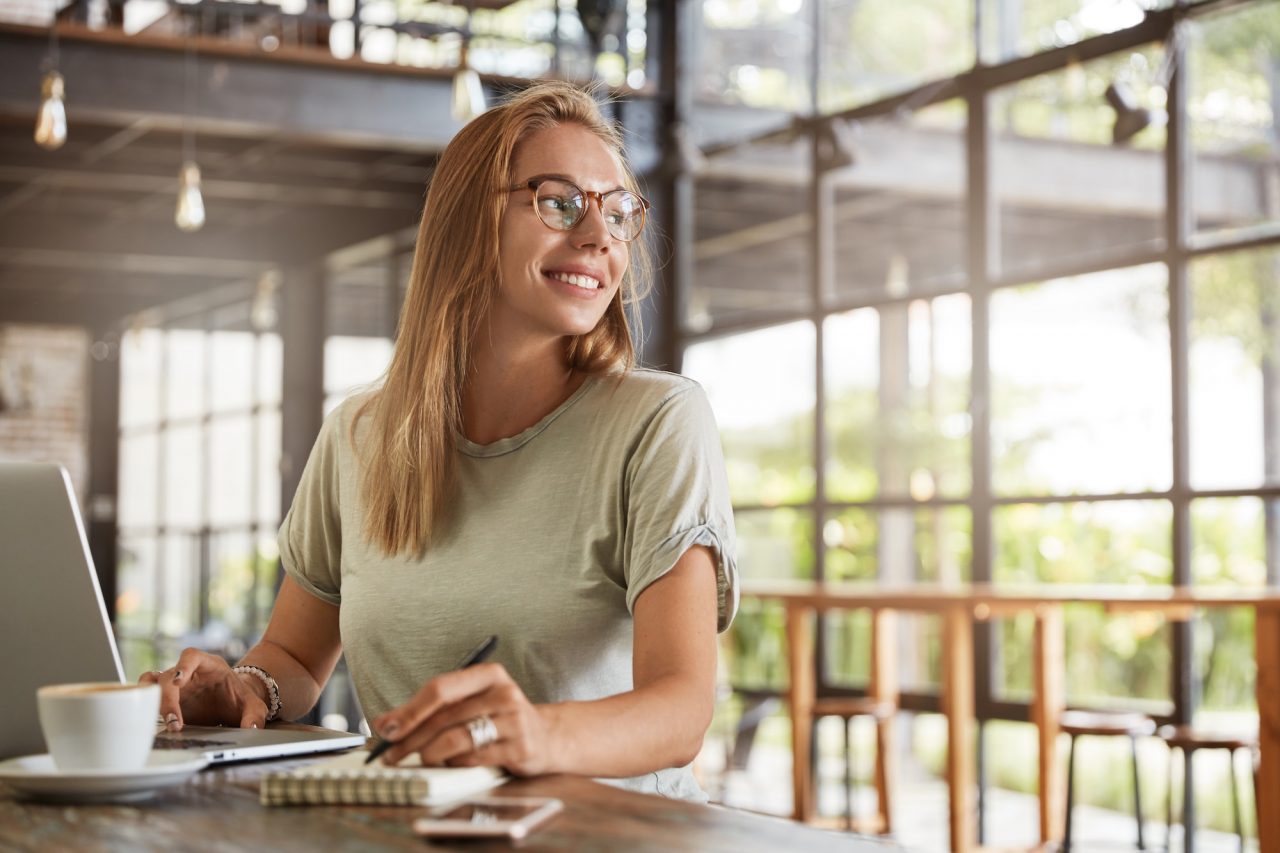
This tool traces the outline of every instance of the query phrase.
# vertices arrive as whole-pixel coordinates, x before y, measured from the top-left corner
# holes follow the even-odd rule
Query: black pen
[[[478,646],[472,651],[456,666],[455,670],[464,669],[482,662],[487,659],[497,645],[498,639],[497,635],[490,635]],[[381,756],[393,746],[394,741],[380,740],[371,751],[365,762],[366,766]]]

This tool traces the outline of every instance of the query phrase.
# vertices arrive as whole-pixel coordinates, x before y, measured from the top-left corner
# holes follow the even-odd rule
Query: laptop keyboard
[[[163,736],[157,736],[153,744],[153,749],[168,750],[189,750],[193,749],[204,750],[212,748],[231,746],[235,745],[233,741],[218,740],[205,738],[198,738]]]

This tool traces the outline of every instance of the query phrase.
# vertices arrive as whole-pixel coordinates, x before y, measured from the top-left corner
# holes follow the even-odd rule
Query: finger
[[[144,685],[158,684],[163,673],[162,671],[155,670],[142,673],[138,679],[138,683]],[[166,725],[165,712],[162,702],[158,710],[158,715],[157,724],[162,725]]]
[[[148,674],[160,688],[160,696],[159,715],[168,731],[179,731],[182,726],[181,703],[180,688],[175,684],[173,676],[175,669],[159,671]]]
[[[480,694],[443,708],[416,728],[403,735],[384,756],[384,764],[396,764],[406,756],[420,751],[443,733],[454,727],[462,726],[465,735],[465,722],[482,715],[495,717],[512,709],[504,708],[497,699],[495,690],[491,689]],[[468,748],[471,742],[467,739]]]
[[[375,719],[374,728],[385,739],[398,742],[405,734],[417,728],[423,721],[445,706],[459,702],[470,696],[478,694],[495,685],[509,683],[511,679],[504,667],[495,663],[486,663],[460,670],[448,672],[430,680],[405,704]]]
[[[490,717],[498,731],[498,738],[480,749],[476,749],[473,739],[465,724],[453,726],[442,732],[429,743],[416,751],[425,766],[439,766],[466,759],[476,764],[493,765],[499,764],[507,717]]]
[[[251,728],[260,729],[265,728],[266,723],[265,716],[265,709],[254,708],[253,704],[246,703],[246,705],[239,724],[241,728]],[[253,703],[260,706],[260,702]]]
[[[184,688],[190,687],[197,676],[208,674],[217,668],[226,668],[226,663],[220,658],[194,648],[187,648],[182,652],[176,665],[172,668],[163,672],[158,679],[161,689],[161,714],[166,723],[167,730],[173,732],[181,731],[185,724],[184,714],[181,705],[181,693]]]
[[[221,676],[221,672],[229,667],[222,658],[194,648],[187,648],[181,653],[178,661],[173,670],[173,680],[180,686],[187,686],[196,675],[207,675],[216,671]]]

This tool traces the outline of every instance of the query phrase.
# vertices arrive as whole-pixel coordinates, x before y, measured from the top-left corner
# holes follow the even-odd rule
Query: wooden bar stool
[[[894,717],[898,709],[897,660],[895,650],[896,617],[893,611],[879,609],[872,611],[870,684],[868,696],[826,696],[815,699],[811,716],[815,721],[823,717],[840,717],[844,724],[846,811],[847,826],[853,830],[854,814],[854,757],[850,727],[853,719],[870,717],[876,724],[875,785],[878,803],[879,833],[888,834],[892,831],[891,792],[894,775],[893,758],[894,751],[893,734]],[[816,755],[816,736],[811,743]],[[816,773],[817,763],[815,759],[811,764]]]
[[[1256,735],[1225,734],[1198,730],[1188,725],[1167,725],[1160,728],[1156,734],[1169,746],[1169,787],[1167,809],[1167,821],[1166,850],[1171,850],[1171,839],[1174,822],[1173,770],[1175,750],[1180,750],[1188,759],[1187,765],[1190,770],[1190,759],[1194,751],[1208,749],[1223,749],[1228,751],[1230,764],[1230,777],[1235,827],[1242,853],[1246,849],[1235,764],[1235,755],[1238,750],[1247,750],[1252,758],[1258,748],[1258,739]],[[1189,772],[1184,779],[1184,786],[1194,784]],[[1255,805],[1257,801],[1256,774],[1252,774],[1255,784]],[[1187,831],[1184,827],[1184,838]]]
[[[850,724],[856,718],[871,718],[877,726],[875,780],[881,833],[891,833],[891,802],[889,780],[892,775],[891,739],[889,729],[897,709],[895,703],[870,697],[829,697],[815,701],[812,717],[816,720],[825,717],[837,717],[842,720],[844,728],[846,807],[847,828],[854,829],[854,752]]]
[[[1066,824],[1062,848],[1063,853],[1069,853],[1072,842],[1072,814],[1074,802],[1074,771],[1076,739],[1081,736],[1115,737],[1124,736],[1130,739],[1133,764],[1134,811],[1137,824],[1137,846],[1139,850],[1146,850],[1143,830],[1137,750],[1137,738],[1155,733],[1156,725],[1152,719],[1141,713],[1101,711],[1085,711],[1069,710],[1060,715],[1059,730],[1071,736],[1067,774]]]

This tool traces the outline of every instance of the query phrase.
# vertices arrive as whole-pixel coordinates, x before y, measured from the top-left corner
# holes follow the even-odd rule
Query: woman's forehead
[[[608,145],[592,132],[576,124],[561,124],[530,133],[516,148],[512,163],[512,180],[519,181],[541,174],[565,175],[588,190],[607,190],[625,185],[625,175],[618,157]]]

